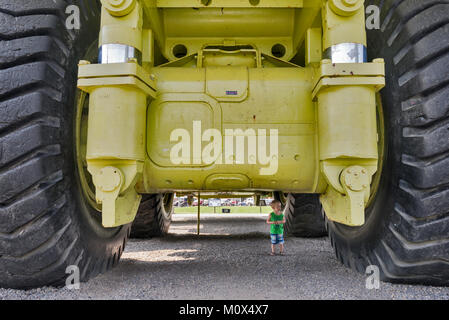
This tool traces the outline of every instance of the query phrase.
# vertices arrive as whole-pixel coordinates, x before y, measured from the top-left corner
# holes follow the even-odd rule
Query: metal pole
[[[200,192],[198,192],[198,207],[197,224],[197,235],[200,235]]]

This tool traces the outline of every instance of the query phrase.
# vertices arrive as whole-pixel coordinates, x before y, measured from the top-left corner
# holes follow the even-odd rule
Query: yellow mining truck
[[[0,0],[0,287],[26,288],[65,283],[67,266],[78,266],[83,281],[117,265],[130,233],[139,238],[166,234],[172,217],[174,194],[241,192],[256,195],[271,193],[284,203],[288,234],[306,237],[328,235],[339,260],[347,266],[364,273],[368,265],[379,266],[384,281],[449,285],[449,2],[432,0],[175,0]]]

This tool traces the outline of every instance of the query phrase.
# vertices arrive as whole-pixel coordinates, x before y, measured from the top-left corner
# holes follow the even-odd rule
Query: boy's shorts
[[[271,242],[273,245],[280,244],[284,244],[284,239],[283,234],[271,234]]]

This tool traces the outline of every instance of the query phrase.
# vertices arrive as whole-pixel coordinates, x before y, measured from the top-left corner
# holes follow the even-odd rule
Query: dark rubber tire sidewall
[[[406,220],[397,212],[403,210],[404,200],[400,185],[405,177],[418,185],[422,182],[408,176],[404,168],[403,156],[408,154],[404,145],[402,96],[405,90],[400,85],[398,70],[395,61],[397,54],[388,42],[391,35],[379,30],[368,31],[368,42],[369,60],[377,58],[384,58],[386,65],[386,87],[381,91],[385,128],[385,154],[380,183],[374,200],[366,210],[366,224],[361,227],[347,227],[326,219],[330,239],[336,253],[337,258],[345,265],[363,273],[370,264],[379,267],[382,280],[392,282],[429,284],[436,285],[449,285],[448,273],[442,267],[438,269],[435,257],[441,249],[433,249],[430,245],[425,254],[420,250],[420,242],[415,243],[406,239],[406,235],[419,238],[419,223],[425,224],[425,220],[412,222]],[[411,2],[391,1],[386,2],[371,0],[366,5],[383,3],[382,12],[382,19],[398,19],[393,13],[399,15],[405,12],[413,12],[413,5],[419,6]],[[439,226],[434,220],[435,232],[440,232],[444,225]],[[433,241],[435,246],[440,245],[429,235],[429,244]],[[416,9],[418,15],[427,9]],[[430,231],[430,224],[426,224],[427,231]],[[402,230],[404,234],[400,235],[398,230]],[[445,209],[441,207],[440,211],[444,213]],[[410,71],[415,66],[409,65]],[[402,3],[403,7],[396,10]],[[426,5],[423,1],[420,5]]]
[[[91,2],[88,7],[75,1],[65,4],[58,2],[43,2],[41,6],[48,5],[44,8],[39,7],[40,3],[36,2],[22,7],[20,2],[12,4],[8,1],[0,0],[0,6],[6,10],[15,10],[20,15],[42,15],[47,12],[55,17],[52,21],[61,21],[43,32],[61,46],[63,52],[67,52],[67,59],[59,66],[64,69],[65,76],[62,84],[57,84],[61,87],[59,104],[64,108],[59,115],[49,115],[59,118],[60,124],[58,143],[61,149],[60,161],[53,164],[56,170],[61,170],[63,178],[54,185],[58,195],[53,198],[41,198],[40,202],[52,203],[59,199],[64,199],[65,204],[58,210],[55,224],[49,224],[47,217],[51,212],[30,223],[27,228],[35,227],[36,223],[42,223],[46,229],[39,230],[41,234],[47,234],[51,241],[44,243],[20,243],[20,237],[9,240],[11,245],[17,248],[34,246],[40,249],[30,251],[25,262],[14,257],[14,253],[2,257],[0,251],[0,269],[6,268],[5,272],[0,272],[0,286],[12,288],[32,288],[46,285],[63,286],[67,277],[66,268],[72,264],[79,268],[81,281],[85,281],[94,276],[107,270],[117,264],[124,249],[130,230],[130,225],[109,229],[103,228],[101,224],[101,214],[89,205],[82,192],[76,166],[74,144],[74,131],[75,103],[78,61],[82,59],[88,49],[97,39],[100,25],[99,2]],[[72,3],[80,6],[81,12],[81,29],[68,31],[64,28],[65,6]],[[37,62],[47,67],[51,63],[37,56]],[[31,63],[26,60],[14,62],[20,65]],[[60,226],[61,221],[68,221],[63,230]],[[53,140],[48,142],[44,140],[41,144],[54,143]],[[39,20],[35,19],[31,23],[40,24]],[[49,78],[45,80],[49,82],[56,80]],[[60,233],[58,238],[51,239]],[[57,139],[53,135],[50,139]],[[9,79],[0,79],[1,82]],[[45,184],[38,187],[44,188]],[[37,264],[45,266],[41,268]]]
[[[174,207],[173,204],[174,194],[168,194],[170,204],[166,207],[164,203],[164,194],[144,194],[136,218],[132,224],[131,233],[131,238],[140,238],[144,239],[147,238],[165,236],[168,232],[171,224]]]

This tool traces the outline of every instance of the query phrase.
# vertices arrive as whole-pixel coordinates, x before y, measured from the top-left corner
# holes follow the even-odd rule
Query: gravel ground
[[[254,214],[242,215],[202,215],[201,236],[196,236],[196,216],[176,214],[168,237],[143,241],[134,239],[130,241],[119,265],[113,270],[86,283],[82,283],[80,290],[42,288],[29,291],[21,291],[0,289],[0,299],[275,299],[449,299],[449,288],[382,284],[379,290],[369,290],[365,288],[366,277],[347,269],[338,262],[327,239],[308,239],[290,238],[286,239],[286,256],[269,256],[270,246],[267,226],[264,221],[267,216]]]

